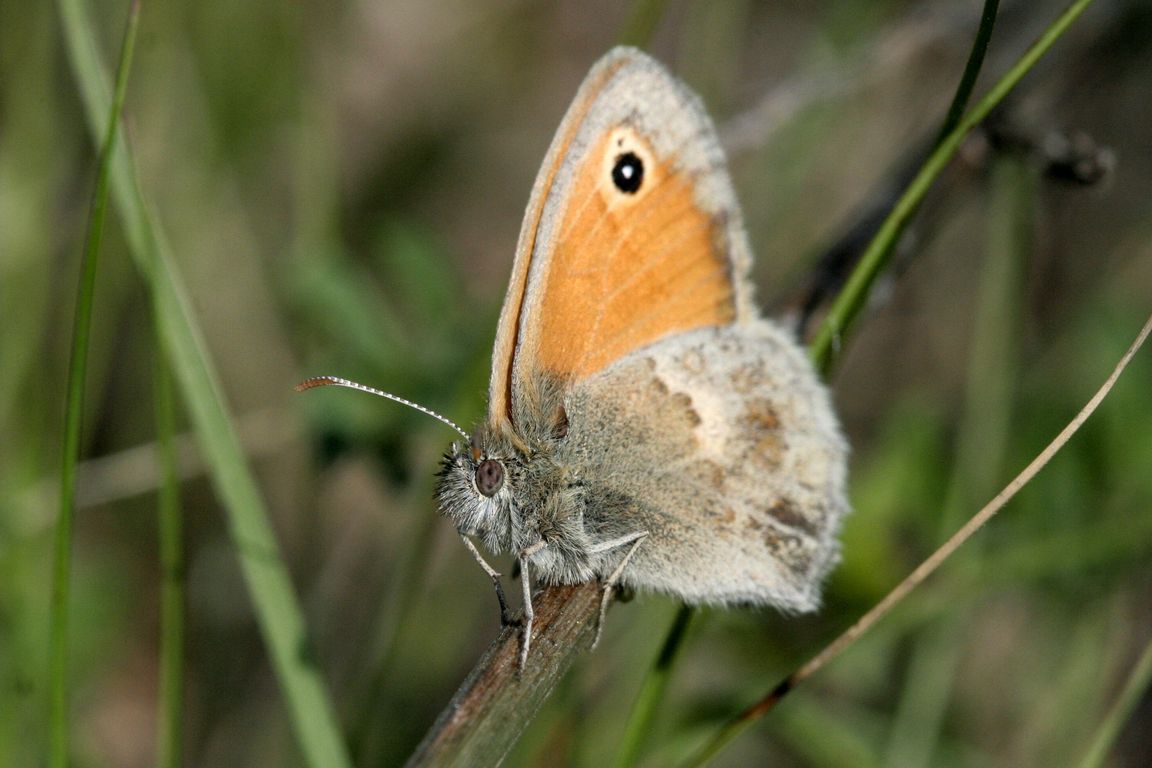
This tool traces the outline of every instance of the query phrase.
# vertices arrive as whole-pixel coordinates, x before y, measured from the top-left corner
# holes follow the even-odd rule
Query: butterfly
[[[435,500],[496,587],[503,621],[510,621],[499,573],[487,563],[472,539],[494,553],[514,552],[520,565],[524,608],[520,666],[528,659],[533,629],[532,585],[603,581],[599,631],[614,587],[666,593],[691,604],[757,604],[797,613],[817,608],[822,580],[839,559],[838,531],[849,506],[845,494],[848,449],[826,390],[797,341],[780,326],[759,316],[749,278],[751,253],[719,140],[698,98],[654,60],[636,49],[619,47],[606,54],[587,75],[553,140],[531,193],[496,334],[485,419],[444,456]],[[330,376],[302,384],[336,383],[368,389]]]

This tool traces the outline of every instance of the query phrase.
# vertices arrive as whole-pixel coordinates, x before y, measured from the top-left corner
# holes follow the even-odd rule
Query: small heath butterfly
[[[456,525],[467,547],[495,584],[505,622],[508,610],[498,575],[472,543],[473,537],[493,552],[511,552],[519,556],[525,615],[520,663],[525,664],[532,638],[532,580],[553,584],[603,580],[600,624],[614,586],[663,592],[692,604],[753,604],[800,612],[817,608],[823,578],[838,559],[837,533],[848,506],[845,493],[847,448],[825,389],[802,349],[787,331],[758,315],[749,281],[750,248],[716,133],[698,98],[650,57],[632,48],[615,48],[592,67],[550,146],[530,198],[498,327],[492,361],[487,418],[444,456],[436,498],[442,513]],[[324,376],[300,385],[338,384],[370,389]]]

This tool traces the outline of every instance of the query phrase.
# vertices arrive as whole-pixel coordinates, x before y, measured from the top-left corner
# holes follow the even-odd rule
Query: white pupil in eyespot
[[[644,172],[644,166],[642,160],[633,152],[628,151],[617,155],[611,172],[613,183],[618,190],[627,194],[635,194],[640,188],[643,182]]]

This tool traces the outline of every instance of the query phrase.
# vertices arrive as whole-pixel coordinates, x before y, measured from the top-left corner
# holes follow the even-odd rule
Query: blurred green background
[[[453,434],[420,413],[339,389],[296,395],[291,386],[309,374],[343,375],[412,398],[466,425],[483,414],[489,352],[524,204],[551,135],[586,70],[635,19],[633,3],[405,2],[252,3],[145,3],[125,117],[147,204],[163,226],[266,498],[350,752],[357,766],[394,765],[408,755],[499,628],[491,587],[432,504],[433,471]],[[705,611],[696,621],[646,752],[653,766],[676,760],[868,608],[1039,451],[1101,383],[1152,307],[1152,5],[1124,0],[1094,6],[1025,81],[1004,116],[1039,152],[971,141],[957,170],[935,191],[897,278],[885,285],[834,377],[836,401],[854,449],[845,555],[818,616],[783,617],[769,611]],[[1009,508],[883,624],[725,752],[717,765],[1071,765],[1085,752],[1152,636],[1152,354],[1145,350],[1086,429]],[[855,1],[835,3],[667,3],[647,48],[701,93],[727,142],[755,251],[762,303],[783,307],[822,252],[938,127],[966,58],[980,3]],[[68,347],[95,156],[53,3],[0,1],[0,765],[41,765],[47,743],[48,602]],[[155,760],[159,591],[150,304],[112,209],[98,278],[74,551],[71,654],[73,755],[77,766],[146,766]],[[217,499],[190,435],[180,438],[189,589],[184,757],[194,766],[297,765],[301,759]],[[633,697],[677,609],[672,600],[648,595],[612,610],[600,649],[584,658],[526,732],[509,765],[601,765],[614,756]],[[986,86],[1063,7],[1050,2],[1004,2],[981,85]],[[1115,153],[1111,176],[1087,188],[1051,179],[1036,157],[1081,132]],[[1109,754],[1109,766],[1152,765],[1152,698],[1145,692]],[[92,3],[103,60],[113,68],[127,3]]]

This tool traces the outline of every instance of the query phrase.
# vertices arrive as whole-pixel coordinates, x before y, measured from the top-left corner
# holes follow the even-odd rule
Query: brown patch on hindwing
[[[805,515],[801,507],[794,500],[787,498],[780,498],[767,508],[767,514],[782,524],[800,531],[811,536],[818,534],[817,527],[812,519]]]
[[[767,398],[753,398],[748,400],[738,423],[741,435],[749,447],[747,459],[752,463],[764,469],[778,468],[781,464],[788,446],[784,438],[781,420],[773,402]]]

